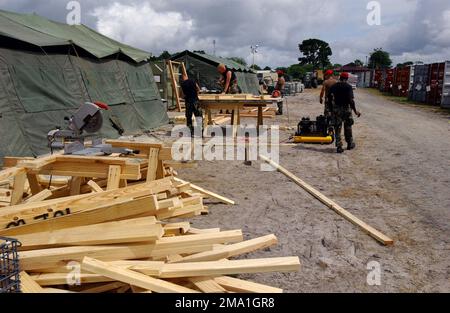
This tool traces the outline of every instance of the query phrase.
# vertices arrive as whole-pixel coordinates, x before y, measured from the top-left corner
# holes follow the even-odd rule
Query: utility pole
[[[216,41],[214,38],[213,43],[213,55],[216,56]]]
[[[253,57],[252,68],[255,69],[255,56],[258,52],[259,45],[255,45],[254,47],[253,45],[249,48],[251,48],[251,50]]]

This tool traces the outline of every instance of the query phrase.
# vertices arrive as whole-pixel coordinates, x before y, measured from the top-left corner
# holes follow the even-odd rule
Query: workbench
[[[263,116],[263,108],[266,108],[269,104],[278,102],[283,100],[280,98],[273,98],[270,96],[257,96],[246,94],[238,94],[236,95],[199,95],[200,103],[205,112],[204,125],[212,125],[212,110],[231,110],[231,124],[233,127],[233,136],[237,137],[237,126],[240,125],[240,111],[244,109],[244,107],[256,108],[258,109],[257,120],[257,129],[259,134],[259,127],[264,125]]]

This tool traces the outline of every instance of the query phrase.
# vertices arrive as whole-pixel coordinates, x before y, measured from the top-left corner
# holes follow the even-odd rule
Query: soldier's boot
[[[356,148],[356,144],[352,141],[351,143],[348,143],[347,148],[347,150],[352,150]]]
[[[342,146],[338,146],[340,147],[337,147],[337,153],[340,154],[344,153],[344,150]]]
[[[276,115],[283,115],[283,102],[279,102],[277,104],[278,108],[278,112],[277,110]]]

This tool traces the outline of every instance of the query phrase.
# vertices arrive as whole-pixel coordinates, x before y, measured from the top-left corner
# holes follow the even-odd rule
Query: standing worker
[[[328,95],[328,104],[327,106],[329,110],[334,124],[336,141],[337,153],[344,153],[341,135],[343,125],[344,127],[345,139],[347,143],[347,150],[353,150],[356,146],[353,139],[352,127],[354,123],[352,115],[352,110],[359,118],[362,114],[356,110],[352,85],[348,84],[349,74],[344,72],[340,76],[340,81],[330,87]]]
[[[192,116],[194,114],[197,123],[197,127],[202,127],[199,129],[203,129],[203,113],[200,104],[198,95],[200,91],[200,87],[194,80],[189,78],[186,74],[183,74],[181,83],[180,83],[183,95],[184,95],[186,110],[186,125],[190,128],[192,137],[194,134],[194,129],[193,125]]]
[[[241,89],[238,84],[237,76],[236,76],[235,72],[229,69],[223,64],[219,64],[218,68],[217,69],[218,71],[222,76],[221,82],[223,83],[223,90],[222,94],[238,94],[242,93]]]
[[[275,91],[279,91],[281,97],[284,97],[284,90],[286,82],[284,75],[284,72],[280,70],[277,71],[278,79],[277,83],[275,87]],[[283,113],[283,101],[277,103],[278,107],[278,110],[277,115],[282,115]]]
[[[321,92],[320,97],[320,103],[323,104],[325,103],[325,112],[324,116],[329,116],[329,112],[327,108],[328,101],[327,100],[328,94],[330,89],[333,85],[337,83],[337,81],[333,76],[333,71],[331,70],[327,70],[324,76],[325,80],[323,83]],[[325,102],[324,101],[325,98]]]

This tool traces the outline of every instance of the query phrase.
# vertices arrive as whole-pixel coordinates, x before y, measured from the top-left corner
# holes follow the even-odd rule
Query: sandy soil
[[[244,256],[250,258],[277,256],[299,256],[303,265],[299,273],[244,275],[240,277],[284,288],[286,292],[450,292],[450,130],[449,115],[425,108],[394,103],[367,90],[358,90],[356,94],[358,107],[363,114],[354,127],[357,150],[336,155],[334,146],[314,146],[302,145],[281,147],[280,164],[321,191],[361,219],[393,238],[396,244],[392,247],[384,247],[360,230],[317,201],[279,172],[260,172],[259,162],[253,162],[253,166],[245,166],[242,161],[200,161],[198,169],[179,170],[180,177],[236,200],[236,207],[210,203],[210,215],[193,219],[194,226],[206,228],[219,226],[223,229],[242,229],[248,238],[274,233],[279,239],[279,244],[269,249]],[[271,123],[294,126],[304,116],[315,117],[321,113],[322,107],[318,102],[318,90],[309,91],[289,99],[289,115],[275,118]],[[367,263],[377,261],[381,266],[381,286],[368,286],[367,281]],[[282,132],[282,140],[289,138],[290,132]]]

